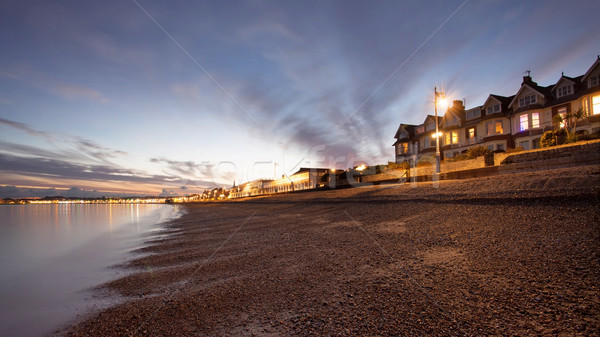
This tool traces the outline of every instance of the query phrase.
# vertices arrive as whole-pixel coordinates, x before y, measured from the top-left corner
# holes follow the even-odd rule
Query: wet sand
[[[81,336],[119,335],[180,336],[378,335],[383,336],[412,335],[598,335],[600,330],[600,165],[455,181],[441,181],[437,187],[430,183],[370,186],[341,190],[292,194],[230,202],[196,204],[188,206],[188,213],[168,226],[169,235],[142,250],[153,254],[129,262],[125,267],[137,272],[100,287],[128,298],[124,303],[92,315],[68,330],[66,335]]]

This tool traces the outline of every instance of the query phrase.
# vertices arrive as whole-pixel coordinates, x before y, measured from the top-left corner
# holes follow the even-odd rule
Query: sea
[[[116,299],[98,295],[97,286],[125,275],[128,271],[116,266],[139,255],[135,251],[144,246],[147,241],[160,236],[164,223],[180,216],[183,212],[179,206],[162,204],[37,204],[33,205],[0,205],[0,336],[43,336],[54,333],[90,313],[115,303]]]

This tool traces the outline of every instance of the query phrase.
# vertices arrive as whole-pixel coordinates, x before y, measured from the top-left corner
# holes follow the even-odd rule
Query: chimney
[[[532,81],[532,77],[530,76],[531,72],[532,71],[528,70],[524,72],[523,81],[522,85],[523,84],[536,84],[536,83]]]
[[[463,111],[464,109],[464,105],[462,100],[453,100],[453,104],[452,109],[456,112]]]

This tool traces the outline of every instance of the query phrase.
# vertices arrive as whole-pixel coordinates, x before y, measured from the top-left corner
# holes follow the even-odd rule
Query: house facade
[[[443,116],[438,118],[440,133],[440,146],[442,158],[449,159],[466,151],[472,146],[484,146],[493,151],[502,152],[508,149],[520,147],[526,150],[538,148],[543,133],[554,128],[553,120],[556,115],[566,116],[570,113],[582,109],[584,118],[576,124],[576,132],[582,134],[600,134],[600,55],[585,74],[577,77],[569,77],[562,74],[555,84],[545,86],[541,86],[534,82],[529,72],[524,76],[521,86],[515,94],[509,97],[490,94],[483,105],[466,109],[462,101],[454,101],[453,104]],[[428,156],[435,156],[435,116],[427,115],[424,122],[419,125],[401,124],[395,136],[395,163],[407,162],[412,163],[413,157],[418,159]]]

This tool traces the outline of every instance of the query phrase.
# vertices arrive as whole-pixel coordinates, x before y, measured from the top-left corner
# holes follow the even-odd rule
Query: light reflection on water
[[[49,205],[13,205],[0,207],[0,336],[33,336],[46,334],[77,314],[88,310],[95,304],[89,300],[90,294],[89,289],[116,277],[119,272],[107,268],[126,260],[133,248],[139,247],[151,232],[157,228],[157,224],[177,215],[178,209],[170,205],[125,204],[121,205],[103,204],[53,204]]]

